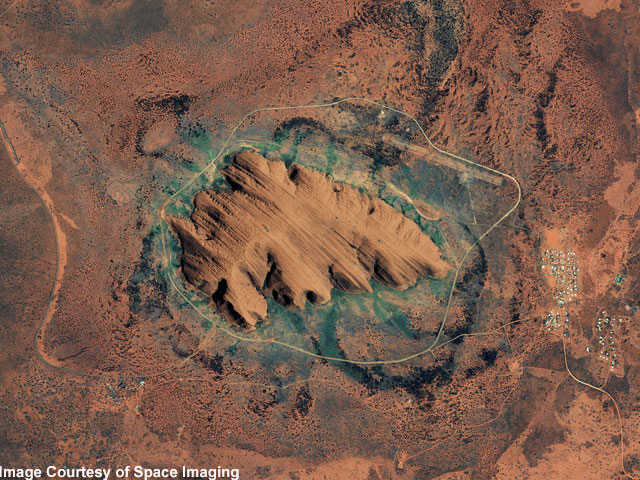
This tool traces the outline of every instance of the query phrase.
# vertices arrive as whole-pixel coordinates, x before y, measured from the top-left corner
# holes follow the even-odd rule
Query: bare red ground
[[[205,464],[212,461],[239,466],[247,478],[493,478],[539,478],[622,478],[619,420],[607,396],[577,383],[568,377],[561,338],[540,328],[542,319],[553,305],[552,291],[539,269],[540,250],[558,240],[578,253],[583,264],[581,298],[573,307],[581,320],[570,326],[567,361],[576,377],[605,387],[618,402],[624,424],[625,470],[639,472],[637,328],[634,316],[638,301],[638,118],[640,111],[638,1],[566,3],[542,1],[390,2],[170,2],[52,2],[36,0],[17,3],[0,18],[0,117],[19,160],[19,170],[45,201],[54,223],[36,196],[11,204],[25,185],[12,173],[3,196],[3,240],[6,281],[2,288],[1,436],[1,465],[90,464]],[[178,144],[178,134],[205,129],[218,142],[247,111],[267,105],[302,104],[358,95],[384,101],[416,116],[436,144],[518,178],[523,200],[502,234],[483,241],[487,275],[476,296],[482,299],[476,312],[454,302],[445,334],[494,332],[457,340],[413,362],[379,371],[340,368],[334,364],[292,356],[265,367],[260,346],[239,346],[248,362],[233,360],[230,339],[184,322],[165,284],[135,283],[145,257],[145,241],[170,183],[186,162],[204,163],[203,152]],[[619,332],[626,366],[609,376],[582,349],[593,330],[588,313],[603,308],[634,318]],[[48,367],[34,351],[34,336],[44,317],[48,321],[39,346],[46,359],[69,370]],[[45,312],[55,274],[55,233],[60,246],[60,267],[49,318]],[[478,253],[461,273],[483,264]],[[612,284],[620,271],[627,277],[622,289]],[[291,364],[307,372],[302,382]],[[16,173],[7,157],[4,171]]]

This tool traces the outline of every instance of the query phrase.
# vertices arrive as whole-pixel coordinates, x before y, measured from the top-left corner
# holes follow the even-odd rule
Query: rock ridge
[[[282,161],[270,161],[255,152],[245,151],[234,155],[231,164],[221,172],[230,185],[230,189],[201,191],[194,197],[194,209],[190,219],[170,217],[169,221],[182,246],[181,267],[187,281],[208,295],[226,317],[250,329],[267,317],[267,296],[288,307],[304,308],[307,301],[317,305],[329,301],[332,287],[354,293],[371,292],[370,279],[400,290],[406,289],[424,275],[444,277],[451,266],[441,258],[441,251],[417,225],[385,202],[332,179],[321,172],[294,163],[288,169]]]

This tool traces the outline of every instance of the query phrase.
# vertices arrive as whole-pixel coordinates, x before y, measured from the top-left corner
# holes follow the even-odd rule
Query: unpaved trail
[[[59,360],[47,354],[44,347],[44,340],[46,329],[56,311],[59,293],[68,257],[68,246],[66,236],[61,227],[59,215],[51,198],[41,181],[31,173],[29,169],[19,161],[15,150],[6,132],[4,125],[0,121],[0,127],[3,145],[12,160],[14,166],[24,181],[34,192],[42,203],[50,218],[54,228],[56,249],[56,271],[54,280],[51,290],[49,303],[44,317],[35,336],[35,346],[37,354],[45,363],[55,366],[60,366]]]

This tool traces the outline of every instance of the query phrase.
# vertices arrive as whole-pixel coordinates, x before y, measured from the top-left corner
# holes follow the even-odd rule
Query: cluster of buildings
[[[548,331],[556,330],[562,327],[567,328],[569,323],[570,317],[569,311],[564,309],[558,310],[551,310],[547,315],[544,320],[544,324]]]
[[[600,313],[596,324],[596,328],[598,332],[599,352],[599,358],[608,363],[612,371],[619,362],[618,356],[620,352],[616,350],[616,341],[615,341],[617,326],[621,324],[624,318],[617,318],[606,313],[603,309]],[[590,352],[590,347],[587,347],[587,352]]]
[[[578,276],[579,268],[576,253],[571,251],[564,252],[563,250],[547,249],[544,253],[542,260],[542,271],[547,273],[550,277],[550,283],[554,291],[554,298],[558,306],[562,306],[576,299],[578,292]]]
[[[557,307],[549,312],[544,319],[544,326],[549,331],[554,331],[562,329],[565,337],[569,335],[570,312],[567,304],[577,300],[579,288],[578,277],[580,269],[578,265],[578,259],[575,252],[555,249],[546,249],[542,257],[541,269],[553,291],[553,296]],[[595,327],[598,338],[598,346],[594,348],[592,343],[586,347],[586,352],[596,354],[605,364],[612,372],[621,362],[621,353],[616,341],[616,334],[620,325],[625,319],[608,313],[604,310],[600,310]],[[618,274],[614,282],[619,287],[623,284],[625,279],[622,274]]]
[[[553,296],[556,303],[559,308],[550,311],[544,320],[544,325],[548,331],[553,331],[564,327],[564,336],[568,336],[568,327],[570,319],[570,314],[568,310],[565,306],[569,303],[577,299],[578,289],[578,274],[579,270],[577,257],[575,252],[552,249],[548,249],[544,251],[541,267],[543,274],[547,273],[549,283],[553,290]]]

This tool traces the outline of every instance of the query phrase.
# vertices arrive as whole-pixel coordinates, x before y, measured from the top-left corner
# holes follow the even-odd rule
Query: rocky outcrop
[[[423,274],[442,278],[450,267],[441,257],[441,251],[417,225],[383,201],[341,183],[335,182],[323,173],[294,164],[287,169],[284,163],[269,161],[256,153],[246,151],[235,155],[231,164],[222,171],[232,188],[227,190],[203,191],[196,195],[191,219],[170,218],[170,222],[182,245],[182,270],[187,280],[212,298],[222,313],[250,329],[266,317],[268,296],[286,306],[304,308],[307,301],[316,304],[328,302],[333,287],[349,292],[371,292],[370,279],[401,290],[409,287]]]

